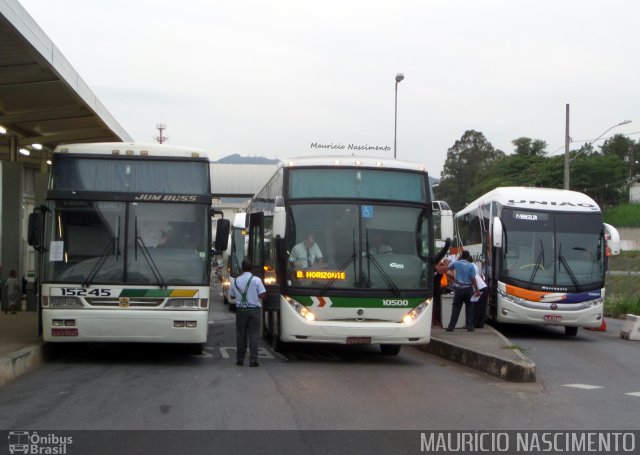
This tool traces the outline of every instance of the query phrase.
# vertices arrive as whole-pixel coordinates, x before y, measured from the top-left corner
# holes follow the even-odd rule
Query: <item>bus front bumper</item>
[[[365,320],[361,321],[353,320],[344,321],[340,320],[321,320],[309,321],[300,316],[289,304],[282,304],[281,309],[282,332],[279,337],[285,342],[329,343],[344,344],[426,344],[430,341],[432,317],[432,304],[415,319],[409,323],[374,320]]]
[[[124,310],[108,311],[79,309],[75,310],[65,309],[43,309],[42,313],[43,321],[43,339],[47,342],[133,342],[156,343],[205,343],[208,335],[208,310],[183,311],[157,310]]]
[[[540,304],[531,302],[530,306],[525,306],[521,305],[499,296],[499,307],[497,317],[497,322],[510,323],[548,325],[585,327],[590,328],[596,328],[601,326],[603,315],[603,304],[599,303],[591,306],[577,305],[576,304],[566,305],[558,305],[556,310],[551,309],[549,304]]]

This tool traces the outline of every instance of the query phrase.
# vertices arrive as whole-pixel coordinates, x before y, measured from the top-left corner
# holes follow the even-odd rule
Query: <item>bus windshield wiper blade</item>
[[[104,264],[109,256],[109,252],[116,243],[117,236],[110,239],[110,240],[96,262],[96,263],[92,268],[83,284],[83,287],[86,288],[90,286],[97,275],[97,274]]]
[[[529,280],[529,284],[532,284],[535,277],[541,265],[544,261],[544,250],[541,238],[540,241],[540,246],[541,248],[535,263],[534,266],[531,276]]]
[[[355,228],[352,232],[352,254],[342,265],[338,270],[340,272],[344,271],[348,265],[352,262],[354,262],[354,276],[355,274],[355,262],[356,256],[355,233]],[[323,293],[332,285],[336,278],[335,277],[328,280],[321,290],[321,294]]]
[[[375,257],[371,254],[367,252],[366,256],[380,274],[385,282],[388,286],[393,292],[396,297],[399,297],[400,293],[397,286],[385,271]]]
[[[353,254],[338,268],[338,272],[343,272],[349,265],[349,264],[355,260],[356,256],[357,255]],[[320,292],[322,294],[334,283],[336,279],[336,275],[334,277],[328,280],[322,288]]]
[[[138,234],[137,218],[136,216],[135,227],[135,243],[136,247],[135,252],[135,258],[137,261],[137,246],[140,246],[143,256],[147,262],[159,286],[164,289],[167,287],[160,272],[143,240]]]
[[[561,254],[559,254],[558,259],[559,259],[561,264],[566,268],[566,270],[574,284],[575,285],[578,292],[581,292],[581,288],[577,279],[574,273],[568,263],[568,262],[565,257]]]

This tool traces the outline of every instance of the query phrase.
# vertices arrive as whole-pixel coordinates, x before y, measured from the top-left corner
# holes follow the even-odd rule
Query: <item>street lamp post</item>
[[[577,158],[577,154],[574,158],[569,158],[569,148],[568,143],[570,139],[568,135],[568,104],[567,107],[567,111],[566,130],[567,132],[565,138],[565,158],[564,189],[569,189],[570,181],[570,162]],[[601,138],[608,132],[613,129],[619,126],[625,125],[631,123],[631,120],[625,120],[615,124],[608,128],[594,140],[590,141],[591,143],[595,143]]]
[[[398,73],[395,77],[395,109],[394,132],[394,159],[396,159],[397,154],[396,149],[397,151],[397,93],[398,83],[402,81],[404,78],[404,74],[402,73]]]

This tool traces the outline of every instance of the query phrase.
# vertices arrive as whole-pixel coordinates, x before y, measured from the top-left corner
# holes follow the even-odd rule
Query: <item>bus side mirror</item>
[[[499,248],[503,246],[503,227],[500,218],[496,217],[494,218],[492,235],[493,239],[493,247]]]
[[[286,212],[283,207],[278,207],[274,209],[273,217],[273,221],[272,228],[274,237],[280,236],[284,238],[285,234],[286,224]]]
[[[40,212],[34,212],[29,215],[28,222],[28,244],[38,251],[40,250],[41,246],[40,242],[42,233],[41,231],[42,221],[42,217]]]
[[[218,219],[216,226],[216,233],[214,245],[215,249],[221,251],[227,250],[230,231],[230,221],[227,219]]]
[[[605,238],[608,255],[616,255],[620,254],[620,237],[619,233],[616,228],[611,225],[604,223]]]

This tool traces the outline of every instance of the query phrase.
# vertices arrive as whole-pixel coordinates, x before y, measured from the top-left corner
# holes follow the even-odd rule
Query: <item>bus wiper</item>
[[[529,284],[532,284],[535,277],[542,263],[544,263],[544,250],[542,241],[540,238],[540,251],[536,260],[531,276],[529,280]]]
[[[102,252],[98,258],[98,260],[92,268],[83,284],[83,287],[86,288],[90,286],[97,275],[97,274],[104,264],[109,256],[110,251],[117,243],[118,237],[112,237],[107,244],[105,248]]]
[[[380,274],[387,285],[393,292],[396,297],[400,296],[399,290],[397,286],[381,266],[375,257],[367,251],[366,255],[370,263],[373,263],[376,269]]]
[[[136,262],[137,260],[137,247],[140,246],[143,256],[147,262],[158,284],[162,289],[166,289],[167,285],[165,284],[161,274],[150,253],[143,240],[138,234],[137,216],[135,222],[135,257]]]
[[[352,251],[352,255],[339,267],[338,272],[341,272],[345,270],[351,262],[355,261],[356,257],[355,238],[355,228],[353,231]],[[336,278],[334,277],[327,281],[327,282],[322,288],[320,293],[322,294],[332,285]],[[354,276],[355,274],[355,262],[354,264]]]
[[[338,268],[338,272],[341,272],[345,270],[349,265],[349,264],[355,260],[356,256],[357,255],[353,254]],[[336,279],[335,275],[333,278],[329,279],[323,287],[320,292],[320,294],[324,294],[326,291],[333,283]]]
[[[581,288],[577,279],[574,273],[569,265],[567,260],[566,259],[561,253],[562,244],[561,246],[560,244],[560,249],[559,253],[558,258],[560,262],[565,268],[571,279],[576,287],[577,291],[581,293]]]

